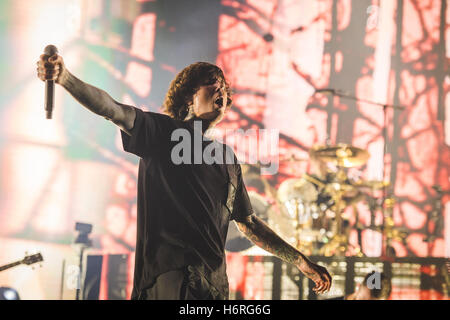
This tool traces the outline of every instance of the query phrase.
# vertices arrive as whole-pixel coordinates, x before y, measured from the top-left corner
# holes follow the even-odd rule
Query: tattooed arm
[[[313,290],[317,293],[323,293],[329,290],[331,286],[331,277],[325,268],[312,262],[298,250],[286,242],[280,237],[262,220],[253,214],[246,218],[246,220],[236,223],[240,231],[255,244],[283,260],[288,263],[294,264],[306,276],[315,282],[316,286]]]
[[[79,103],[92,112],[105,118],[111,121],[118,126],[125,132],[129,134],[134,125],[136,115],[133,107],[115,101],[109,94],[102,90],[86,83],[71,74],[65,66],[61,56],[57,55],[50,57],[44,54],[37,63],[38,77],[42,80],[53,80],[65,88]]]

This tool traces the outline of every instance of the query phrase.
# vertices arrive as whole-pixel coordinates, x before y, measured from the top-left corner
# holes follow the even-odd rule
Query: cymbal
[[[366,163],[370,156],[368,151],[346,144],[339,144],[335,146],[323,146],[315,147],[310,150],[310,156],[317,158],[325,162],[333,163],[338,166],[347,168],[354,167],[362,165]]]

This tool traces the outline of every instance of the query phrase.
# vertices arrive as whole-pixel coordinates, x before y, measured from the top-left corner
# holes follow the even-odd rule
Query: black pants
[[[147,300],[223,300],[228,299],[209,283],[209,281],[194,268],[190,266],[184,268],[167,272],[160,275],[156,280],[155,284],[150,288],[146,290],[140,298]]]

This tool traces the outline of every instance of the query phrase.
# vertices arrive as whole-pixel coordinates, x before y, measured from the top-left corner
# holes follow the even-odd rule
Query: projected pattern
[[[442,8],[440,2],[401,1],[399,7],[394,3],[379,7],[377,1],[320,1],[316,2],[294,1],[281,4],[276,1],[222,1],[226,13],[220,17],[218,64],[223,67],[235,88],[235,114],[231,114],[225,126],[248,128],[256,127],[265,128],[275,127],[281,129],[280,154],[293,154],[302,157],[313,144],[325,144],[327,138],[332,144],[342,142],[368,150],[373,155],[360,174],[367,179],[383,179],[383,126],[388,123],[388,152],[386,156],[386,177],[390,179],[397,202],[394,212],[394,219],[397,226],[407,227],[409,234],[404,242],[394,241],[393,245],[399,256],[444,256],[444,243],[442,229],[438,238],[428,245],[423,240],[427,231],[427,215],[430,210],[435,193],[431,187],[439,183],[445,191],[449,185],[449,149],[443,141],[443,123],[437,114],[444,109],[443,99],[445,87],[442,67],[446,59],[440,17]],[[314,93],[314,89],[324,87],[344,90],[363,99],[405,106],[406,111],[388,109],[386,122],[381,108],[367,103],[358,103],[338,97],[332,98]],[[280,166],[280,173],[272,183],[279,184],[285,176],[298,177],[307,170],[307,163],[295,166],[287,162]],[[381,255],[380,248],[369,248],[369,243],[375,239],[380,242],[380,237],[369,230],[362,233],[367,255]],[[359,220],[368,225],[370,214],[367,205],[358,205]],[[355,222],[355,212],[346,211],[351,222]],[[352,239],[357,240],[354,231]]]
[[[60,2],[75,7],[80,16],[75,21],[80,29],[60,51],[74,74],[110,93],[117,100],[149,110],[158,111],[170,80],[186,65],[197,60],[217,62],[224,70],[234,90],[234,107],[219,128],[260,128],[280,130],[280,158],[295,157],[308,160],[308,149],[317,144],[345,142],[367,150],[373,155],[367,164],[354,173],[368,179],[383,179],[383,162],[397,201],[394,211],[395,224],[407,228],[408,235],[404,242],[397,241],[393,244],[399,256],[444,256],[443,230],[439,230],[439,237],[428,244],[423,241],[427,231],[427,214],[431,211],[435,194],[431,186],[438,184],[445,190],[449,189],[450,151],[444,140],[445,103],[448,92],[446,41],[448,34],[444,8],[439,1],[321,1],[229,0],[204,2],[204,11],[197,10],[214,28],[204,28],[197,16],[188,16],[189,8],[176,1],[80,1]],[[2,145],[1,216],[0,236],[12,239],[27,239],[51,243],[70,243],[73,239],[72,229],[75,221],[94,223],[96,247],[106,253],[128,253],[134,250],[136,226],[136,197],[137,159],[123,152],[118,130],[111,124],[84,110],[68,95],[59,93],[57,105],[65,106],[56,112],[53,133],[29,128],[43,128],[42,124],[32,126],[22,118],[23,108],[36,98],[29,95],[21,83],[3,97],[6,142]],[[314,93],[314,89],[326,87],[344,90],[361,98],[406,106],[405,111],[388,110],[386,123],[381,107]],[[287,178],[300,176],[310,170],[308,161],[291,162],[281,161],[278,175],[264,177],[275,188]],[[363,250],[368,255],[379,256],[381,239],[378,233],[367,230],[363,232]],[[370,214],[366,203],[359,203],[356,211],[351,209],[344,212],[354,227],[356,216],[367,227]],[[388,123],[388,152],[384,162],[382,157],[384,143],[382,129]],[[20,4],[1,4],[11,12],[21,12]],[[31,73],[19,83],[37,81]],[[357,246],[356,231],[352,230],[351,243]],[[263,192],[264,188],[255,188],[250,183],[248,188]],[[261,292],[255,289],[254,298]]]

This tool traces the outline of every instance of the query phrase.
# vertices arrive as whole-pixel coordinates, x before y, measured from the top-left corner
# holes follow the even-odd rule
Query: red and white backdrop
[[[89,113],[58,87],[54,120],[45,120],[43,109],[43,84],[35,77],[35,63],[46,44],[56,44],[69,69],[80,78],[109,92],[115,99],[149,110],[158,111],[170,81],[184,66],[196,61],[211,61],[222,67],[234,90],[234,106],[220,125],[220,129],[277,129],[280,134],[279,146],[280,158],[295,157],[308,160],[308,150],[314,145],[345,143],[370,151],[369,162],[352,173],[366,180],[390,180],[392,193],[396,200],[394,219],[396,226],[405,228],[409,233],[404,242],[393,241],[398,256],[450,257],[450,166],[449,79],[448,75],[450,10],[446,1],[390,0],[277,0],[119,1],[47,0],[38,2],[2,1],[1,45],[7,62],[1,62],[1,87],[0,222],[0,265],[20,259],[26,251],[41,251],[45,260],[40,271],[19,267],[0,273],[0,284],[15,287],[25,299],[59,299],[62,260],[73,253],[74,226],[76,221],[93,224],[94,252],[132,254],[135,244],[137,159],[123,152],[118,131],[112,124]],[[423,241],[427,232],[428,216],[434,205],[435,184],[443,189],[442,230],[430,245]],[[277,175],[260,177],[276,189],[286,178],[299,177],[310,170],[308,161],[291,162],[281,161]],[[315,93],[315,88],[334,88],[366,100],[404,106],[404,110],[387,109],[386,120],[381,106]],[[366,229],[362,235],[363,251],[369,256],[379,256],[381,252],[381,235]],[[356,213],[364,226],[369,224],[370,214],[367,203],[360,202],[355,210],[345,211],[350,223],[354,225]],[[256,269],[246,273],[253,277],[264,272]],[[231,274],[230,285],[243,283]],[[243,258],[234,256],[228,259],[231,265]],[[388,140],[383,140],[383,129],[387,124]],[[351,241],[356,244],[356,234],[352,232]],[[385,142],[388,152],[383,160]]]

